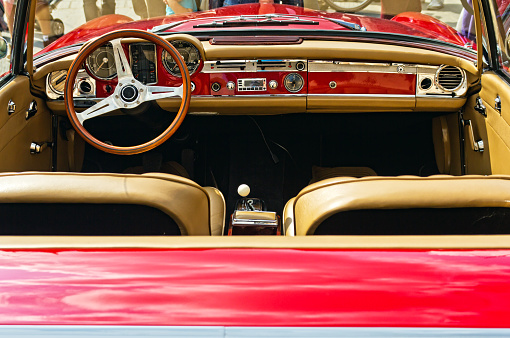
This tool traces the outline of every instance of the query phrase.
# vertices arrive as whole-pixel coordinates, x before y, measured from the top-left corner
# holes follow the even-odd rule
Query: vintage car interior
[[[34,56],[27,52],[26,61],[12,64],[13,77],[1,88],[0,107],[7,108],[0,117],[0,211],[4,218],[0,235],[64,236],[211,236],[261,235],[282,236],[359,235],[469,235],[508,234],[510,154],[510,92],[497,49],[498,39],[482,36],[480,26],[475,44],[484,48],[463,48],[446,42],[428,43],[425,38],[400,39],[361,32],[350,37],[261,31],[256,34],[216,33],[206,29],[156,34],[158,30],[117,29],[87,43],[72,44]],[[475,0],[474,13],[495,11],[491,0],[480,8]],[[34,31],[29,23],[27,43],[29,52],[33,48]]]

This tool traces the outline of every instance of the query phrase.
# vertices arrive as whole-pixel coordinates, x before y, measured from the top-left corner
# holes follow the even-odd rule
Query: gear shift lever
[[[235,210],[231,217],[229,228],[228,235],[280,235],[281,231],[280,226],[280,219],[275,212],[266,211],[266,208],[263,200],[258,198],[248,198],[251,189],[248,185],[242,184],[238,187],[237,191],[241,198],[237,201]]]
[[[251,190],[247,184],[240,184],[237,190],[238,193],[242,198],[237,201],[235,210],[246,211],[265,211],[265,205],[264,201],[258,198],[247,198]]]
[[[249,186],[246,184],[240,184],[237,190],[238,194],[242,197],[247,197],[251,191]]]

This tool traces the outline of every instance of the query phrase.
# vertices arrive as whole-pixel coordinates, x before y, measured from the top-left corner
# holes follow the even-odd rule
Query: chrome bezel
[[[464,85],[464,83],[466,80],[466,76],[464,70],[458,67],[449,65],[441,65],[437,70],[434,77],[434,84],[441,90],[445,92],[455,92]],[[453,89],[449,89],[445,88],[439,83],[438,78],[439,73],[446,67],[453,67],[460,71],[462,78],[462,79],[458,86]]]
[[[171,40],[173,41],[169,41],[175,48],[174,43],[175,42],[182,42],[186,43],[196,50],[197,53],[199,57],[198,62],[196,66],[193,70],[194,71],[190,71],[189,66],[188,69],[189,75],[191,76],[196,73],[196,72],[199,68],[202,61],[202,59],[200,51],[194,44],[188,41],[184,40]],[[178,71],[176,75],[171,71],[169,65],[168,67],[166,59],[164,56],[165,53],[168,53],[164,48],[161,53],[161,60],[164,67],[167,72],[171,75],[175,77],[181,78],[181,75]],[[181,56],[182,58],[182,53]]]
[[[298,73],[293,72],[288,74],[284,77],[284,85],[287,90],[292,93],[296,93],[302,90],[304,86],[305,81],[303,77]],[[301,84],[298,89],[294,89],[294,90],[289,89],[287,81],[288,81],[288,77],[294,75],[295,75],[301,78]]]
[[[75,84],[73,90],[73,98],[94,98],[96,93],[96,82],[94,78],[89,75],[85,69],[80,69],[77,75],[75,80]],[[52,73],[56,72],[56,71],[49,73],[46,77],[46,93],[47,97],[51,100],[56,100],[60,98],[64,95],[64,92],[61,93],[53,88],[50,83],[50,77]],[[78,84],[84,81],[88,81],[91,85],[91,92],[88,94],[81,93],[79,90]]]
[[[158,84],[158,67],[157,52],[156,45],[151,43],[145,43],[141,42],[143,43],[133,43],[129,45],[130,66],[132,72],[133,64],[133,60],[132,53],[131,49],[133,45],[143,45],[152,46],[153,48],[154,60],[156,76],[156,81],[154,82],[149,82],[145,84],[147,85]]]
[[[89,55],[87,57],[85,63],[86,68],[89,73],[90,74],[94,77],[101,80],[110,80],[116,77],[117,77],[117,71],[112,75],[108,77],[103,77],[99,76],[94,72],[90,66],[89,61],[90,56],[94,53],[97,49]],[[113,55],[113,47],[110,43],[106,43],[105,45],[98,47],[98,49],[102,47],[112,48],[111,49]]]
[[[431,89],[435,85],[435,81],[433,77],[431,76],[423,76],[423,77],[419,79],[418,85],[420,90],[425,91],[427,91]],[[422,83],[425,79],[431,80],[430,81],[430,86],[427,88],[423,88]]]
[[[67,77],[67,70],[57,70],[59,71],[54,71],[48,74],[46,80],[46,85],[47,87],[51,92],[52,93],[57,95],[60,96],[64,95],[64,91],[60,91],[55,88],[51,83],[51,78],[52,74],[61,72],[65,72],[65,73]],[[65,86],[64,89],[65,91]]]

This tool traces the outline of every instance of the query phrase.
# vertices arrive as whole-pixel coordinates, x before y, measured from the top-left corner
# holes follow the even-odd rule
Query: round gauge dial
[[[91,54],[88,57],[86,63],[88,69],[92,75],[100,79],[106,80],[112,78],[116,76],[116,69],[113,48],[110,43],[97,49]]]
[[[67,76],[67,70],[62,70],[58,71],[51,72],[48,78],[48,84],[50,88],[53,92],[57,94],[62,95],[64,94],[66,78]]]
[[[304,84],[304,80],[302,76],[300,74],[296,73],[291,73],[287,75],[286,75],[284,79],[284,85],[286,89],[290,92],[294,92],[292,93],[298,92],[303,88]]]
[[[187,66],[190,75],[194,74],[194,73],[198,68],[200,64],[200,53],[196,47],[191,43],[187,41],[179,40],[175,40],[170,42],[178,51],[183,58]],[[163,50],[162,55],[162,61],[165,68],[172,75],[177,77],[181,77],[180,71],[178,66],[175,61],[166,50]]]

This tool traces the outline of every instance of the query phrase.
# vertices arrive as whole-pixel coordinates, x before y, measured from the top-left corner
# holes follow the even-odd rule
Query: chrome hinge
[[[34,116],[37,112],[37,110],[38,110],[36,101],[35,100],[31,102],[30,102],[28,110],[26,112],[26,120],[27,120]]]
[[[495,111],[496,109],[501,116],[501,99],[499,95],[497,95],[497,97],[495,99],[495,106],[494,104]]]
[[[7,108],[8,114],[9,115],[10,115],[14,113],[15,113],[16,108],[16,104],[13,102],[15,101],[9,100],[8,105],[8,110]]]
[[[484,104],[483,103],[482,99],[479,97],[477,97],[475,107],[474,105],[474,109],[485,117],[487,117],[486,110],[486,108]]]

